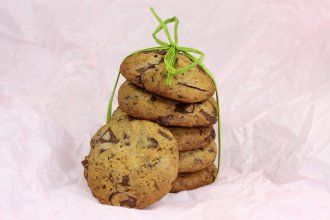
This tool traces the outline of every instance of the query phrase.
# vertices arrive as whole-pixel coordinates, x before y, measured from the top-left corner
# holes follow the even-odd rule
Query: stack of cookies
[[[172,187],[171,192],[176,192],[194,189],[213,182],[216,171],[214,163],[216,156],[217,149],[215,141],[215,132],[212,125],[217,122],[216,111],[216,103],[213,97],[215,91],[215,87],[212,79],[199,68],[195,67],[187,72],[174,76],[170,86],[166,85],[167,72],[164,63],[164,58],[167,51],[153,51],[140,53],[130,56],[123,61],[120,70],[121,74],[128,80],[120,86],[118,98],[120,108],[132,117],[156,122],[162,126],[167,126],[176,139],[179,153],[179,174]],[[192,62],[189,58],[182,54],[177,54],[176,67],[178,69],[187,66]]]
[[[100,128],[91,141],[91,149],[89,154],[82,163],[84,167],[84,175],[93,194],[101,203],[134,208],[144,208],[156,202],[168,193],[194,189],[209,184],[213,182],[217,172],[214,162],[217,150],[215,142],[215,133],[213,127],[217,120],[216,114],[217,110],[215,101],[212,97],[215,91],[215,87],[211,78],[198,67],[193,68],[187,72],[173,77],[171,85],[166,85],[167,72],[164,63],[165,51],[154,51],[137,53],[126,58],[120,68],[121,74],[128,80],[121,85],[118,95],[119,107],[113,114],[109,123]],[[179,53],[176,60],[175,68],[181,68],[192,63],[190,59],[184,55]]]

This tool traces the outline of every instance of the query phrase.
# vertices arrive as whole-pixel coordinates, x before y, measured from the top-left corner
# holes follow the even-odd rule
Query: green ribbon
[[[213,81],[215,85],[216,91],[217,112],[218,128],[218,170],[217,177],[220,169],[221,143],[221,130],[220,117],[219,96],[217,88],[216,80],[212,74],[205,66],[202,62],[204,59],[204,54],[203,52],[193,48],[185,47],[178,46],[178,27],[179,21],[177,17],[174,17],[167,19],[164,21],[160,18],[152,7],[150,9],[153,14],[159,22],[159,26],[155,30],[152,35],[154,39],[160,46],[148,48],[136,51],[127,56],[126,58],[130,56],[141,52],[163,50],[167,50],[166,54],[164,58],[164,62],[167,73],[166,85],[169,86],[171,85],[173,76],[186,72],[197,66],[199,66]],[[179,53],[185,54],[188,57],[194,62],[186,66],[179,69],[175,69],[176,55]],[[115,93],[119,80],[120,76],[120,72],[118,72],[116,82],[109,101],[107,115],[107,124],[111,118],[112,108],[112,104]],[[157,35],[162,29],[165,33],[169,43],[167,43],[159,39]],[[174,42],[172,39],[168,29],[167,24],[174,22]],[[200,55],[198,59],[189,53],[195,53]]]

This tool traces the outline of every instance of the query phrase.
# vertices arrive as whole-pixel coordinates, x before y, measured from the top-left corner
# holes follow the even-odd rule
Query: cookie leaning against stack
[[[125,59],[120,67],[121,73],[128,81],[124,82],[119,89],[118,100],[120,108],[129,115],[136,118],[153,121],[163,126],[167,126],[177,140],[179,152],[179,175],[172,185],[171,192],[176,192],[194,189],[212,183],[216,174],[216,168],[213,163],[216,156],[215,132],[212,126],[217,120],[217,110],[215,101],[212,97],[215,91],[214,83],[210,77],[199,68],[195,67],[185,73],[174,76],[171,86],[165,85],[167,73],[164,63],[164,58],[166,51],[154,51],[138,53],[130,56]],[[190,59],[184,55],[179,53],[177,56],[175,67],[177,69],[192,63]]]
[[[154,203],[163,197],[171,190],[172,184],[178,174],[178,153],[176,140],[168,129],[149,121],[134,119],[118,108],[113,114],[111,121],[100,129],[93,137],[91,141],[91,149],[89,154],[82,163],[85,169],[84,174],[90,188],[93,194],[101,203],[105,204],[135,208],[144,208]]]

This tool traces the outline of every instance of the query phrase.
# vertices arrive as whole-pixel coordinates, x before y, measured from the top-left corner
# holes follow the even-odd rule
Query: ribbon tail
[[[120,72],[118,72],[117,78],[115,84],[114,89],[113,87],[112,93],[108,104],[107,115],[107,119],[106,121],[108,124],[111,119],[112,110],[112,106],[114,95],[116,91],[116,87],[117,88],[120,76]]]
[[[200,63],[198,65],[203,69],[212,80],[215,86],[216,94],[217,113],[217,117],[218,127],[217,125],[218,131],[218,151],[217,158],[218,156],[217,165],[218,169],[217,170],[216,177],[214,181],[218,178],[219,173],[220,169],[221,153],[221,124],[220,113],[219,94],[217,89],[217,85],[215,77],[213,75],[204,64]],[[184,54],[194,61],[198,60],[197,59],[197,58],[187,52],[184,52]]]
[[[217,88],[216,82],[214,80],[214,82],[216,89],[216,95],[217,111],[217,118],[218,126],[217,124],[218,132],[218,151],[217,158],[218,156],[217,163],[217,171],[216,176],[214,181],[218,178],[220,170],[221,154],[221,125],[220,112],[219,95]]]

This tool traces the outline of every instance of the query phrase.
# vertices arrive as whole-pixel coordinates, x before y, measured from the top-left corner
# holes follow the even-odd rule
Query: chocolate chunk
[[[105,151],[107,150],[103,149],[100,149],[100,154],[104,152]]]
[[[170,136],[160,129],[158,129],[158,133],[163,137],[169,140],[173,140],[172,139]]]
[[[150,99],[150,101],[154,102],[155,101],[157,100],[157,97],[153,95],[152,95]]]
[[[138,74],[140,75],[144,74],[148,69],[152,69],[155,68],[156,65],[158,65],[158,63],[156,64],[152,64],[148,63],[147,66],[141,67],[136,69],[136,72],[140,73]]]
[[[86,156],[85,159],[81,162],[84,168],[88,168],[88,161]]]
[[[101,143],[109,142],[113,144],[117,144],[119,141],[114,134],[110,128],[103,134],[103,135],[99,140],[100,144]]]
[[[212,129],[212,130],[209,136],[211,140],[212,139],[213,140],[215,138],[216,134],[215,135],[215,130]]]
[[[166,115],[168,116],[158,117],[158,120],[157,118],[156,123],[158,123],[162,125],[170,125],[170,121],[173,119],[173,115]]]
[[[128,176],[126,175],[122,177],[122,182],[120,184],[124,186],[131,186],[129,184],[129,180],[130,180]]]
[[[175,111],[175,112],[184,113],[182,114],[190,113],[194,112],[194,104],[180,103],[179,103],[174,106],[176,106]]]
[[[140,85],[142,83],[141,80],[141,75],[142,75],[149,69],[155,69],[156,65],[158,65],[163,62],[164,62],[164,58],[162,57],[158,62],[154,64],[155,63],[148,63],[146,66],[135,69],[138,74],[139,72],[140,79],[137,81],[140,81]]]
[[[125,132],[124,133],[124,137],[123,137],[125,141],[124,145],[126,146],[130,146],[129,137],[130,139],[129,135]],[[128,142],[127,143],[127,141],[128,141]]]
[[[213,116],[206,112],[205,110],[201,109],[200,111],[208,122],[211,124],[215,124],[217,120],[216,116]]]
[[[212,130],[208,136],[204,138],[204,141],[208,142],[212,140],[214,140],[216,135],[214,130],[212,128]]]
[[[148,138],[149,144],[147,147],[153,148],[157,148],[159,145],[158,141],[156,139],[152,138]]]
[[[106,185],[102,185],[102,188],[105,189],[106,189]]]
[[[94,149],[96,144],[98,141],[98,140],[93,138],[90,142],[90,145],[92,149]]]
[[[123,206],[132,208],[136,207],[136,205],[137,199],[135,197],[129,196],[127,197],[130,197],[126,200],[120,202],[120,206]]]
[[[214,152],[213,148],[209,148],[208,151],[209,153],[213,153]]]
[[[199,128],[199,133],[201,137],[203,133],[203,129],[201,128]]]
[[[109,176],[109,180],[112,182],[114,182],[115,179],[114,178],[112,175],[112,173],[110,173]]]
[[[139,67],[141,68],[137,68],[136,71],[137,72],[141,75],[144,74],[147,69],[146,67]],[[140,79],[141,81],[141,76]]]
[[[161,50],[157,51],[152,51],[155,53],[156,53],[160,55],[164,55],[168,52],[165,50]]]
[[[133,83],[140,86],[143,86],[142,79],[141,81],[141,76],[135,76],[137,77],[133,78]]]
[[[178,84],[186,87],[194,89],[205,92],[206,90],[205,89],[201,89],[201,88],[191,85],[187,84],[189,83],[178,82]]]

